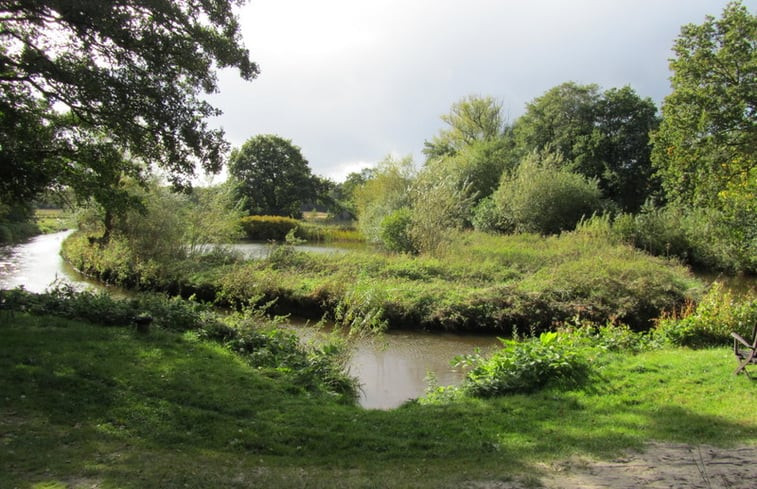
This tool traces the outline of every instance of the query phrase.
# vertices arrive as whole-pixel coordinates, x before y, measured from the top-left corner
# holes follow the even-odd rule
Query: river
[[[485,351],[493,348],[499,341],[493,336],[430,333],[402,331],[391,331],[376,339],[364,338],[355,342],[348,367],[351,374],[357,377],[362,385],[360,403],[363,407],[371,409],[391,409],[409,400],[423,395],[427,386],[426,378],[430,372],[440,386],[460,383],[463,373],[450,367],[450,361],[455,355],[472,353],[477,346]],[[61,244],[71,231],[37,236],[26,242],[15,246],[0,247],[0,288],[13,288],[21,286],[31,292],[43,292],[54,280],[64,280],[79,288],[94,288],[118,293],[118,289],[108,289],[99,283],[88,279],[75,271],[61,258],[59,252]],[[265,253],[266,245],[247,243],[237,247],[249,257]],[[321,252],[335,252],[335,248],[309,246],[302,251]],[[308,337],[312,332],[293,322],[291,326]]]

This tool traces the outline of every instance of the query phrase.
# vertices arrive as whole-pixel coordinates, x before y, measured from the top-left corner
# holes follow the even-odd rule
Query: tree
[[[381,225],[385,218],[396,211],[411,205],[409,192],[415,177],[414,163],[411,157],[396,159],[388,155],[373,171],[368,172],[371,177],[354,191],[354,200],[359,222],[359,229],[369,242],[381,243],[382,230]]]
[[[242,206],[250,214],[301,217],[303,203],[315,199],[314,179],[307,162],[303,156],[299,147],[295,146],[291,141],[275,135],[258,135],[245,142],[241,148],[233,150],[229,161],[229,172],[236,186],[238,197],[243,200]]]
[[[240,0],[104,0],[93,2],[66,0],[0,0],[0,201],[27,199],[48,186],[71,186],[83,200],[92,196],[105,206],[121,205],[129,199],[113,197],[123,172],[144,182],[147,168],[155,164],[165,170],[174,185],[186,186],[198,165],[210,173],[221,169],[228,147],[222,131],[209,128],[205,119],[219,113],[201,97],[217,89],[216,68],[237,67],[243,79],[253,79],[259,71],[241,42],[239,26],[231,8]]]
[[[429,142],[425,142],[423,151],[429,160],[455,154],[463,148],[477,141],[488,141],[501,136],[505,126],[501,111],[502,103],[493,98],[470,95],[453,104],[448,114],[444,114],[440,117],[449,127],[443,130]]]
[[[554,151],[561,154],[571,169],[589,178],[596,178],[603,193],[623,210],[636,211],[647,198],[656,192],[648,145],[650,131],[657,127],[656,107],[650,98],[641,99],[629,86],[602,92],[597,85],[579,85],[570,81],[551,89],[528,104],[526,113],[515,122],[514,131],[518,154],[522,157],[533,151]]]
[[[597,176],[606,197],[614,201],[625,211],[634,212],[640,209],[646,200],[657,195],[660,189],[659,181],[654,175],[655,171],[651,163],[650,133],[658,128],[659,123],[656,106],[651,99],[639,97],[631,87],[626,86],[619,89],[615,88],[605,91],[597,103],[596,112],[596,124],[601,136],[597,150],[597,156],[603,164],[603,173]]]
[[[654,135],[652,159],[662,179],[663,186],[669,199],[689,207],[708,207],[719,210],[743,231],[757,213],[757,91],[757,17],[739,2],[732,2],[726,6],[720,19],[708,16],[702,25],[685,25],[674,45],[675,56],[670,62],[672,92],[665,98],[662,109],[663,119],[659,129]],[[757,239],[753,224],[751,240]]]

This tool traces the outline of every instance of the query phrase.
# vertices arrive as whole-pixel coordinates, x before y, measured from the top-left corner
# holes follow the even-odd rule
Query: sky
[[[421,164],[423,144],[445,127],[440,118],[455,102],[468,95],[493,96],[501,102],[506,119],[511,123],[524,113],[527,103],[562,82],[594,83],[605,89],[630,85],[641,97],[650,97],[658,106],[670,91],[668,62],[682,25],[703,23],[706,15],[720,16],[727,0],[251,0],[238,11],[244,43],[262,72],[253,82],[243,81],[233,69],[219,72],[219,92],[208,99],[225,113],[210,123],[224,129],[231,146],[238,147],[257,134],[276,134],[299,146],[313,173],[341,182],[347,174],[373,165],[390,155],[401,157],[410,155]],[[757,11],[757,0],[743,1],[751,13]]]

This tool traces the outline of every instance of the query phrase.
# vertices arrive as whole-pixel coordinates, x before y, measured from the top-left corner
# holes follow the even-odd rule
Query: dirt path
[[[757,487],[757,446],[724,449],[716,447],[661,443],[652,443],[642,453],[630,453],[626,456],[610,461],[593,461],[575,458],[545,468],[545,475],[536,482],[506,482],[474,483],[469,487],[479,489],[522,489],[528,487],[541,487],[545,489],[699,489],[753,489]]]

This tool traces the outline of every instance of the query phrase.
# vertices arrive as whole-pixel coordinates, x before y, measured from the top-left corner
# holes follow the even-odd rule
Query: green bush
[[[617,238],[621,239],[653,255],[677,258],[689,264],[711,270],[752,273],[757,271],[757,243],[752,238],[735,235],[724,216],[716,210],[703,208],[685,209],[672,205],[660,208],[646,204],[638,215],[624,214],[617,215],[609,225],[609,232]],[[590,219],[580,226],[582,232],[596,235],[600,227],[608,231],[608,217],[604,216]]]
[[[663,317],[658,323],[655,334],[658,338],[675,345],[694,347],[700,347],[726,345],[732,341],[731,332],[736,332],[746,338],[750,334],[753,326],[757,321],[757,298],[751,298],[740,300],[736,299],[730,291],[725,289],[721,283],[715,282],[708,292],[696,306],[690,305],[679,313]]]
[[[542,234],[555,234],[565,230],[572,230],[581,219],[601,211],[602,207],[601,193],[596,179],[589,179],[562,166],[559,158],[552,155],[531,154],[521,162],[513,174],[504,178],[493,196],[496,207],[496,222],[502,232],[534,232]]]
[[[413,219],[411,210],[405,207],[393,212],[384,218],[381,223],[381,239],[385,247],[390,251],[410,253],[413,254],[417,252],[412,239],[409,233],[411,224]]]
[[[578,385],[587,379],[590,371],[589,363],[581,351],[570,342],[562,341],[560,335],[554,332],[544,332],[540,336],[521,341],[515,340],[501,340],[504,347],[486,360],[477,355],[456,358],[458,365],[473,367],[464,380],[462,387],[467,394],[478,397],[489,397],[507,394],[535,391],[548,385],[557,385],[563,387],[572,387]]]
[[[288,233],[293,229],[297,229],[299,222],[295,219],[287,217],[277,216],[256,216],[245,217],[241,219],[241,224],[247,238],[251,240],[272,240],[283,241]]]

